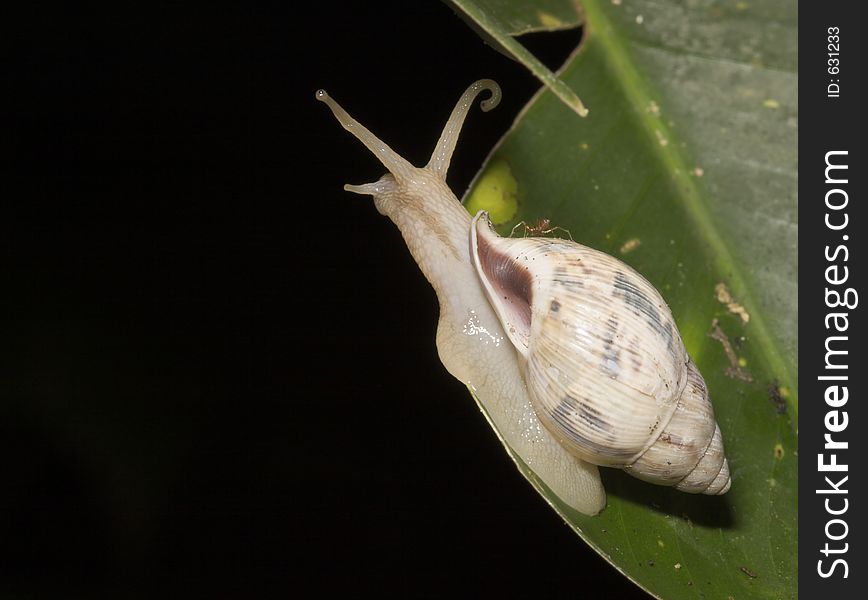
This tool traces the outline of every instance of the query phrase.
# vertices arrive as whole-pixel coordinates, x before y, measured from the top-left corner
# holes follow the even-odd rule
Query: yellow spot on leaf
[[[561,27],[565,24],[559,18],[549,13],[542,11],[538,11],[537,16],[542,26],[549,28],[556,28]]]
[[[681,563],[676,563],[675,562],[674,567],[676,570],[680,570],[682,567]]]
[[[587,142],[583,142],[580,144],[580,148],[583,150],[587,150],[589,149],[589,145]]]
[[[657,138],[660,145],[664,147],[668,145],[668,140],[659,130],[655,130],[655,134]]]
[[[633,238],[625,242],[620,248],[620,253],[625,254],[637,248],[641,244],[641,240],[637,238]]]
[[[747,366],[748,362],[746,358],[742,357],[739,357],[738,361],[738,365],[743,368]]]
[[[657,544],[660,548],[664,548],[665,546],[664,542],[660,539],[657,540]]]
[[[772,99],[767,99],[763,101],[763,106],[767,108],[773,109],[777,109],[780,107],[780,103],[776,100]]]
[[[784,456],[784,449],[781,443],[777,443],[774,448],[774,455],[776,459],[781,460]]]
[[[748,9],[749,8],[749,4],[747,2],[743,2],[739,1],[741,2],[737,2],[735,6],[736,10],[740,11],[744,11]]]
[[[474,215],[480,210],[487,210],[494,225],[501,224],[512,220],[518,211],[517,190],[517,182],[511,173],[510,167],[506,161],[501,159],[496,159],[488,164],[485,170],[477,181],[465,203],[466,210]]]

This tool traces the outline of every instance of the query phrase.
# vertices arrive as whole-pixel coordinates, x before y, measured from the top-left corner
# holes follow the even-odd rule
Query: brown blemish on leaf
[[[786,402],[784,396],[777,380],[774,380],[767,388],[769,398],[775,407],[777,414],[786,414],[787,410]]]
[[[784,449],[781,443],[780,442],[775,444],[774,451],[774,455],[777,460],[781,460],[783,458],[784,454]]]
[[[747,382],[753,382],[751,374],[739,364],[739,358],[735,352],[729,339],[720,327],[718,320],[714,319],[708,336],[720,342],[722,345],[730,365],[725,372],[727,376]]]
[[[750,321],[750,315],[743,306],[736,302],[725,284],[721,282],[716,285],[715,288],[716,297],[719,302],[725,305],[730,312],[739,316],[743,323],[746,324]]]
[[[756,578],[757,576],[754,572],[750,571],[747,567],[741,565],[740,570],[749,577],[752,578]]]

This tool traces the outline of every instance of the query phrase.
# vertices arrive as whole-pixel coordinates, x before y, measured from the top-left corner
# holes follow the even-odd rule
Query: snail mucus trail
[[[491,96],[480,104],[484,112],[499,104],[500,88],[493,80],[479,80],[468,87],[453,110],[426,166],[414,167],[354,119],[321,89],[315,97],[328,105],[340,123],[378,158],[389,172],[374,183],[344,186],[347,191],[373,196],[376,209],[396,223],[412,255],[438,296],[440,311],[436,338],[438,353],[448,371],[474,391],[484,413],[516,463],[524,462],[539,479],[529,478],[538,488],[547,488],[568,505],[584,514],[596,514],[606,505],[597,465],[619,468],[640,479],[692,493],[723,494],[730,488],[730,476],[721,437],[703,378],[687,354],[668,306],[653,285],[622,261],[569,240],[536,237],[502,238],[494,230],[484,210],[471,217],[446,184],[446,173],[464,120],[478,94],[487,90]]]

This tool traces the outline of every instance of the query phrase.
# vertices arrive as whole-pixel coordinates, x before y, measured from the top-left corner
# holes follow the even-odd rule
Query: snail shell
[[[729,490],[730,474],[704,381],[687,354],[668,307],[654,287],[630,267],[615,258],[570,241],[545,238],[502,238],[494,232],[484,210],[472,219],[444,181],[460,129],[476,95],[487,89],[492,95],[480,105],[486,111],[498,104],[501,90],[491,79],[472,83],[456,105],[426,167],[414,167],[354,119],[321,89],[315,97],[327,104],[341,124],[371,150],[389,172],[375,183],[344,186],[347,191],[374,196],[375,207],[397,225],[412,255],[437,294],[440,307],[437,335],[438,354],[448,371],[472,389],[489,420],[515,460],[531,468],[541,483],[575,510],[596,515],[606,502],[596,465],[620,468],[640,479],[694,493],[721,494]]]
[[[686,491],[718,494],[727,492],[731,481],[721,439],[703,378],[686,351],[666,303],[654,287],[628,265],[608,255],[568,240],[541,238],[503,238],[497,235],[482,210],[471,222],[471,254],[488,297],[519,355],[530,397],[542,422],[572,453],[593,464],[620,468],[641,479]]]

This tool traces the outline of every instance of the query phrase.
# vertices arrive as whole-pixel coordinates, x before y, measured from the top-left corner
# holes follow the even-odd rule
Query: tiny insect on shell
[[[657,290],[632,268],[612,257],[568,240],[530,237],[502,238],[495,233],[484,210],[472,218],[444,182],[462,124],[477,95],[486,90],[492,95],[480,104],[484,111],[498,105],[501,89],[491,79],[473,83],[459,99],[426,167],[414,167],[346,113],[323,89],[315,97],[327,104],[341,124],[371,150],[389,172],[375,183],[344,186],[347,191],[373,196],[376,208],[397,225],[412,255],[437,294],[440,310],[436,340],[439,356],[450,373],[471,388],[502,441],[566,504],[585,514],[596,514],[606,505],[597,465],[620,468],[640,479],[694,493],[723,494],[730,488],[730,477],[721,439],[704,381],[687,354],[671,314]]]

